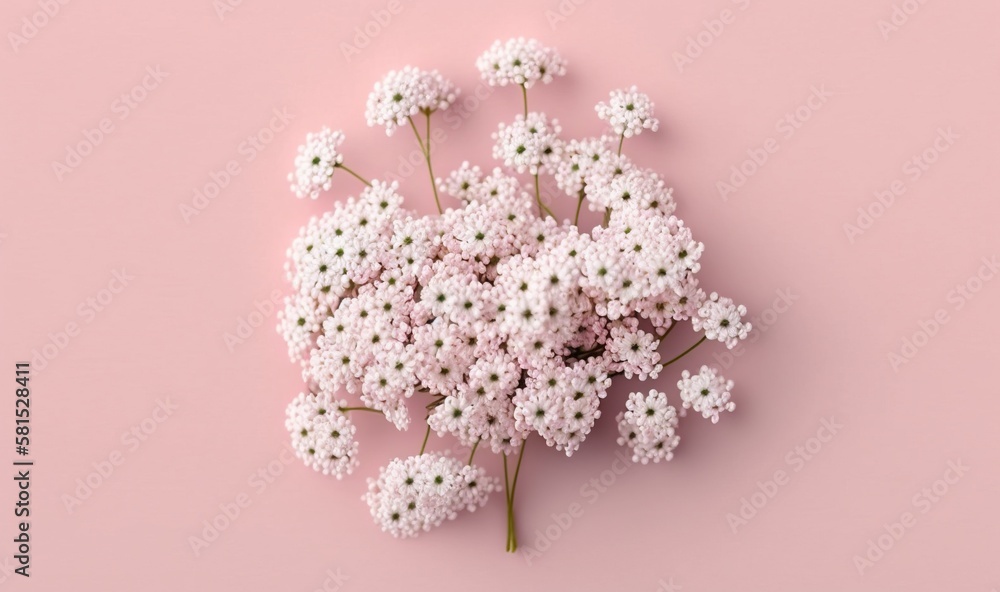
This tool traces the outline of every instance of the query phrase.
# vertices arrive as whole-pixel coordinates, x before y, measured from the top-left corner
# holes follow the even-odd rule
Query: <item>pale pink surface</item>
[[[71,2],[16,53],[6,44],[3,54],[2,355],[5,366],[29,356],[72,321],[82,329],[33,381],[33,576],[27,582],[0,559],[2,585],[36,590],[314,590],[339,569],[345,590],[667,589],[671,581],[682,590],[990,590],[1000,585],[1000,540],[997,358],[1000,281],[989,282],[959,309],[948,293],[977,273],[981,258],[1000,254],[996,181],[1000,57],[995,1],[927,2],[886,40],[876,24],[893,13],[893,2],[584,2],[553,28],[545,16],[558,2],[511,1],[492,9],[470,1],[409,3],[349,62],[340,51],[386,2],[244,2],[220,21],[210,0],[162,2]],[[414,541],[397,541],[376,530],[360,498],[367,477],[394,455],[416,453],[422,432],[397,433],[376,416],[359,418],[363,460],[360,473],[340,483],[293,462],[262,490],[250,476],[282,455],[284,407],[303,385],[274,329],[274,314],[230,353],[223,338],[276,290],[284,293],[283,252],[300,225],[330,204],[295,200],[284,179],[304,133],[325,124],[346,130],[349,165],[373,177],[397,170],[399,156],[416,149],[405,129],[391,139],[363,124],[364,97],[383,71],[409,63],[439,69],[472,96],[478,81],[473,60],[494,38],[537,36],[570,59],[570,76],[531,92],[532,104],[560,118],[568,135],[600,131],[592,106],[613,88],[636,84],[656,101],[662,130],[625,144],[638,161],[661,170],[675,189],[680,214],[707,245],[702,282],[742,302],[758,318],[784,289],[798,297],[789,309],[758,324],[761,337],[724,372],[736,382],[737,411],[714,426],[692,415],[681,422],[682,445],[671,464],[629,468],[597,499],[583,486],[615,463],[613,400],[598,430],[572,460],[539,445],[529,448],[517,497],[521,540],[526,547],[575,502],[583,511],[532,564],[503,552],[503,498]],[[488,133],[521,108],[517,90],[503,89],[452,130],[434,159],[440,174],[468,159],[490,166]],[[115,129],[77,169],[58,182],[51,165],[106,116]],[[771,136],[779,147],[766,164],[725,202],[715,184]],[[242,492],[252,503],[198,558],[188,539]],[[842,228],[897,178],[907,191],[852,244]],[[178,209],[232,159],[241,171],[208,207],[186,224]],[[949,320],[908,363],[893,371],[887,356],[940,308]],[[672,56],[726,8],[734,17],[702,55],[680,72]],[[736,534],[726,519],[779,469],[791,478]],[[907,510],[916,523],[861,576],[853,560]],[[70,514],[62,498],[115,450],[125,462]],[[141,81],[148,65],[170,74],[124,121],[111,103]],[[239,147],[283,106],[295,117],[251,163]],[[168,395],[178,408],[134,451],[120,438]],[[901,168],[949,126],[959,136],[918,181]],[[788,139],[775,125],[822,84],[833,95]],[[844,428],[802,465],[787,459],[832,416]],[[99,294],[121,267],[135,278],[94,317],[77,307]],[[971,469],[924,513],[923,494],[957,460]],[[33,0],[4,2],[1,31],[16,31],[39,8]],[[404,184],[411,203],[430,211],[426,171],[418,166]],[[5,509],[0,558],[12,555],[13,518]],[[683,366],[695,368],[725,350],[704,346]],[[0,489],[0,507],[12,505],[16,492],[9,479]],[[676,366],[658,381],[676,399]],[[332,195],[342,197],[358,185],[344,175]],[[1,430],[12,450],[10,410]],[[677,352],[692,338],[687,333],[670,341]]]

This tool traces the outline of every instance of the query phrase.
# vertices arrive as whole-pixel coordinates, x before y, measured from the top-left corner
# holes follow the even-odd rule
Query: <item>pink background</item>
[[[12,575],[13,517],[5,508],[0,536],[0,587],[46,590],[294,590],[343,589],[511,590],[993,590],[1000,585],[1000,448],[997,435],[998,282],[977,280],[982,258],[1000,255],[995,177],[1000,100],[997,2],[908,2],[886,39],[879,27],[903,1],[562,1],[565,19],[549,23],[560,2],[407,2],[384,24],[388,2],[243,2],[220,19],[211,0],[166,2],[70,2],[15,50],[5,44],[2,54],[2,356],[10,366],[49,345],[55,356],[33,378],[32,578]],[[571,63],[568,77],[531,93],[532,105],[560,118],[568,136],[600,132],[592,106],[614,88],[636,84],[656,101],[662,131],[626,143],[626,152],[663,173],[675,188],[680,214],[707,245],[702,283],[747,304],[760,336],[725,372],[737,385],[738,411],[715,426],[692,416],[681,423],[682,443],[674,462],[615,473],[614,426],[604,420],[577,457],[529,446],[517,499],[522,545],[546,549],[539,557],[505,555],[501,499],[414,541],[397,541],[376,530],[361,500],[365,480],[392,456],[416,453],[423,433],[396,433],[379,417],[358,418],[364,464],[354,477],[340,483],[283,458],[283,408],[303,385],[268,312],[262,325],[231,349],[223,340],[277,290],[284,294],[283,252],[301,224],[358,186],[344,175],[320,202],[295,200],[284,177],[306,132],[325,124],[346,130],[349,165],[374,178],[397,170],[400,156],[416,149],[411,136],[365,128],[364,100],[373,82],[389,69],[407,64],[438,68],[472,96],[478,82],[473,60],[495,38],[531,35],[559,48]],[[519,93],[505,88],[470,107],[435,153],[439,173],[469,159],[490,167],[488,133],[520,109]],[[52,166],[106,117],[112,129],[78,167],[58,180]],[[716,186],[771,137],[778,150],[725,201]],[[188,541],[239,496],[250,504],[196,557]],[[231,160],[240,172],[187,223],[179,210]],[[263,130],[281,107],[295,117],[250,162],[240,143]],[[17,34],[41,7],[33,0],[4,1],[0,31]],[[854,562],[907,512],[908,528],[862,575]],[[111,456],[122,462],[71,512],[64,501]],[[796,130],[777,123],[808,101],[813,86],[831,93]],[[430,208],[426,171],[419,167],[402,182],[413,206]],[[118,97],[142,82],[148,66],[168,75],[127,110]],[[888,356],[922,328],[929,327],[908,362],[894,369]],[[680,71],[674,58],[700,33],[707,47]],[[857,222],[860,207],[880,215],[850,240],[843,225]],[[734,532],[727,514],[739,514],[743,500],[763,506]],[[895,181],[906,190],[886,209],[872,203]],[[348,60],[343,51],[367,26],[374,35]],[[0,488],[0,507],[12,507],[17,491],[8,477]],[[720,347],[702,347],[685,366],[712,362]],[[909,160],[925,152],[934,162],[916,178]],[[156,400],[168,400],[177,408],[159,424]],[[672,367],[658,383],[669,391],[681,368]],[[842,427],[830,438],[820,422],[831,417]],[[688,345],[690,334],[672,339],[668,353]],[[939,128],[958,136],[933,148]],[[123,268],[130,278],[124,289],[112,279]],[[597,495],[588,481],[614,481]],[[956,481],[948,462],[969,467]],[[67,342],[60,336],[70,322],[78,328]],[[781,291],[795,299],[772,308]],[[576,503],[576,518],[556,520]],[[145,440],[124,436],[135,425]],[[8,409],[2,432],[14,431]],[[782,485],[766,484],[781,469]]]

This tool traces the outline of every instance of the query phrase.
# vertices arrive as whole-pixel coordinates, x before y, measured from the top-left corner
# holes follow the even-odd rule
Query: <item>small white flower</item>
[[[748,312],[744,305],[735,305],[732,299],[725,297],[720,298],[714,291],[698,311],[697,316],[692,317],[692,323],[695,331],[703,331],[708,339],[717,340],[726,344],[727,348],[734,349],[740,340],[746,339],[752,327],[752,323],[742,323],[742,317]]]
[[[655,210],[665,216],[671,215],[676,208],[672,195],[672,191],[659,176],[651,171],[637,169],[633,169],[615,177],[606,185],[604,198],[606,207],[618,210],[633,208],[643,211]]]
[[[675,435],[678,422],[676,409],[668,404],[664,393],[652,389],[647,395],[637,392],[631,393],[626,404],[626,411],[617,416],[620,436],[617,441],[619,445],[626,445],[633,450],[633,461],[644,464],[672,459],[674,450],[679,443],[679,436]]]
[[[395,537],[413,537],[456,517],[461,510],[473,511],[486,503],[490,494],[499,490],[499,480],[487,476],[484,470],[473,465],[465,465],[459,460],[434,453],[428,453],[403,459],[397,458],[381,469],[378,479],[368,479],[368,491],[362,498],[368,505],[375,522]]]
[[[553,170],[555,164],[559,161],[562,150],[562,144],[558,138],[561,128],[555,119],[549,120],[544,113],[531,112],[526,116],[519,114],[513,123],[508,125],[501,123],[498,130],[493,136],[496,141],[493,150],[493,157],[503,161],[505,165],[521,173],[527,172],[532,175],[536,175]]]
[[[480,167],[471,165],[468,161],[463,161],[459,168],[450,173],[446,179],[437,179],[437,183],[438,187],[448,194],[465,202],[469,202],[476,198],[483,179],[483,175]]]
[[[557,76],[566,75],[565,62],[554,49],[542,46],[538,40],[521,38],[512,38],[505,42],[497,41],[477,59],[476,64],[483,78],[492,86],[504,86],[515,83],[530,89],[536,82],[549,83]]]
[[[692,375],[688,370],[682,371],[682,378],[677,384],[683,404],[683,410],[692,409],[696,412],[701,413],[704,418],[710,418],[713,424],[718,422],[720,411],[734,411],[735,405],[730,399],[734,382],[726,379],[719,375],[717,370],[703,365],[698,375]]]
[[[409,423],[409,415],[404,400],[412,396],[416,382],[414,370],[416,363],[416,355],[412,348],[408,348],[398,341],[392,339],[385,346],[376,360],[366,368],[361,388],[361,401],[368,407],[380,411],[400,430],[407,430]]]
[[[300,393],[287,407],[285,424],[291,435],[292,446],[296,454],[308,466],[326,475],[333,474],[339,479],[351,473],[359,464],[357,459],[358,443],[354,438],[356,428],[339,408],[348,406],[346,401],[339,401],[326,394]]]
[[[331,131],[328,127],[324,127],[318,132],[307,134],[305,144],[299,146],[295,162],[296,171],[288,174],[288,180],[292,182],[291,189],[299,198],[309,197],[313,199],[317,199],[321,191],[329,190],[332,184],[331,179],[335,168],[343,163],[343,155],[338,152],[339,145],[343,143],[345,136],[342,131]]]
[[[284,302],[285,308],[278,311],[278,330],[282,335],[288,345],[289,356],[293,362],[305,363],[312,348],[325,316],[326,306],[318,303],[316,299],[306,294],[300,293],[293,297],[286,297]]]
[[[640,134],[644,128],[655,132],[658,128],[658,121],[653,115],[653,104],[648,95],[638,92],[636,87],[632,86],[627,90],[616,90],[611,92],[609,102],[600,102],[595,107],[599,118],[606,121],[610,124],[616,135],[628,138]]]
[[[458,90],[436,70],[426,71],[407,65],[402,70],[389,72],[381,81],[377,82],[367,101],[366,118],[369,126],[384,125],[388,136],[392,135],[397,127],[407,123],[407,119],[422,112],[427,114],[439,110],[447,109],[457,98]]]
[[[614,176],[617,162],[614,152],[608,147],[605,138],[600,139],[574,140],[567,143],[564,152],[564,156],[560,161],[555,172],[555,179],[558,186],[569,195],[576,196],[587,187],[594,188],[599,185],[607,184]]]
[[[657,377],[662,367],[660,363],[660,356],[657,350],[659,343],[653,335],[637,329],[628,329],[621,325],[617,325],[611,329],[608,340],[605,346],[608,352],[621,366],[621,372],[629,379],[635,375],[640,380]]]

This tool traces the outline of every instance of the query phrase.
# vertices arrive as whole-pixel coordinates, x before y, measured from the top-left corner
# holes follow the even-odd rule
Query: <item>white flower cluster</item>
[[[688,322],[704,341],[717,340],[731,349],[748,336],[745,307],[701,289],[698,278],[704,246],[676,214],[677,203],[661,177],[620,154],[624,138],[657,126],[649,99],[634,89],[612,93],[611,102],[597,108],[620,136],[562,140],[557,120],[529,110],[495,132],[493,155],[503,166],[484,170],[465,161],[453,173],[432,180],[435,190],[454,197],[458,205],[429,217],[405,209],[397,184],[373,180],[356,196],[333,204],[330,212],[310,220],[289,247],[286,272],[294,290],[279,313],[279,329],[312,394],[301,394],[289,407],[287,424],[297,453],[308,465],[339,477],[356,467],[355,428],[346,416],[356,411],[378,412],[400,431],[426,416],[426,429],[471,448],[519,458],[513,482],[507,480],[509,513],[524,443],[535,436],[568,456],[576,452],[611,404],[622,438],[638,463],[669,461],[678,443],[678,413],[660,390],[631,394],[626,402],[608,392],[615,377],[655,381],[666,373],[660,343],[676,324]],[[437,453],[393,460],[370,485],[366,498],[376,522],[396,536],[412,536],[455,516],[461,508],[475,509],[499,486],[480,469]],[[451,104],[458,92],[435,72],[406,68],[380,80],[368,101],[368,124],[384,125],[390,133],[418,112],[428,117]],[[566,72],[561,57],[534,41],[517,39],[494,45],[477,63],[490,84],[530,86]],[[705,366],[697,376],[684,371],[678,386],[683,410],[691,409],[716,423],[720,412],[733,410],[732,383]],[[345,168],[337,149],[343,136],[325,129],[300,149],[298,191],[317,192],[328,187],[333,168]],[[541,202],[539,175],[550,175],[577,216],[560,220]],[[605,217],[602,225],[587,229],[578,221],[583,203]],[[334,398],[344,391],[356,400],[351,404]]]
[[[626,411],[618,415],[619,436],[618,443],[630,447],[633,452],[633,461],[647,464],[651,461],[655,463],[665,460],[670,461],[673,456],[673,450],[679,445],[679,436],[675,434],[678,422],[676,409],[668,404],[666,394],[651,389],[647,395],[637,392],[631,393],[626,404]]]
[[[514,38],[505,42],[497,41],[477,59],[476,65],[485,81],[492,86],[503,86],[515,84],[530,88],[538,82],[551,83],[555,76],[563,76],[566,72],[566,63],[555,50],[544,46],[536,39]]]
[[[413,537],[457,516],[461,510],[474,511],[485,504],[490,494],[500,489],[498,480],[487,476],[483,469],[439,454],[429,453],[403,459],[397,458],[381,469],[378,479],[368,479],[368,491],[362,498],[368,505],[375,521],[385,531],[396,537]]]
[[[731,349],[737,345],[739,340],[746,339],[752,327],[751,323],[742,323],[742,317],[748,313],[744,305],[736,305],[731,298],[721,297],[714,291],[700,308],[697,315],[692,320],[693,326],[696,331],[704,331],[706,338],[720,341]]]
[[[515,170],[519,173],[527,172],[533,175],[551,171],[560,159],[562,151],[562,145],[558,138],[561,128],[555,119],[549,120],[544,113],[531,112],[526,116],[518,114],[513,124],[500,123],[498,131],[492,135],[496,142],[493,148],[493,157],[503,162],[507,167]]]
[[[407,65],[402,70],[389,72],[381,81],[377,82],[367,101],[366,118],[369,126],[382,125],[386,127],[387,135],[392,135],[397,127],[407,123],[407,119],[422,112],[426,114],[439,110],[447,109],[457,98],[458,90],[436,70],[426,71]]]
[[[356,428],[341,409],[347,402],[334,400],[330,394],[300,393],[287,407],[285,424],[290,433],[293,448],[297,456],[314,469],[323,473],[335,475],[339,479],[353,471],[358,465],[358,442],[354,439]]]
[[[466,203],[474,201],[482,202],[501,196],[512,196],[517,194],[521,189],[518,179],[507,175],[498,167],[494,168],[489,176],[485,176],[480,168],[465,161],[445,179],[437,179],[438,184],[444,192]]]
[[[706,418],[710,418],[713,424],[719,421],[719,413],[723,411],[735,411],[735,403],[730,400],[734,382],[721,377],[716,370],[707,366],[702,366],[698,374],[692,376],[690,372],[685,369],[682,373],[682,378],[677,384],[683,404],[682,416],[687,409],[692,409]]]
[[[381,274],[383,251],[389,248],[387,238],[402,200],[397,191],[397,185],[376,181],[363,191],[358,199],[350,199],[345,203],[336,203],[331,211],[318,218],[314,218],[302,229],[287,252],[286,273],[297,293],[285,299],[285,309],[279,312],[279,330],[288,342],[290,357],[296,361],[306,361],[324,322],[338,306],[342,298],[361,284],[369,283]]]
[[[616,90],[611,92],[609,102],[600,102],[595,106],[599,119],[608,121],[616,135],[629,138],[639,134],[644,128],[656,132],[659,122],[653,115],[653,103],[647,94],[638,92],[637,87],[633,86],[626,90]]]
[[[337,150],[346,137],[341,131],[332,131],[325,126],[319,132],[307,134],[306,143],[300,146],[295,161],[296,170],[288,175],[288,180],[292,182],[291,189],[299,198],[309,197],[316,200],[322,191],[329,190],[331,186],[331,179],[335,168],[343,163],[343,155]]]
[[[569,195],[577,195],[587,187],[595,195],[603,195],[603,191],[611,180],[624,173],[626,168],[631,168],[625,159],[616,155],[609,147],[609,141],[606,137],[597,139],[571,140],[564,145],[563,156],[558,162],[554,176],[558,187]]]

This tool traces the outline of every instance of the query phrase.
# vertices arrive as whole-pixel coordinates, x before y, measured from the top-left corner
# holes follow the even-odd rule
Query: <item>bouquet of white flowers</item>
[[[689,409],[715,422],[735,405],[730,399],[733,385],[710,367],[680,374],[678,407],[662,391],[632,392],[626,400],[605,400],[615,376],[651,380],[707,339],[732,348],[749,334],[745,308],[699,287],[697,278],[703,246],[676,215],[673,194],[656,173],[636,166],[622,151],[625,139],[658,127],[650,98],[633,88],[615,91],[595,109],[609,127],[604,137],[564,140],[557,120],[529,109],[528,90],[565,74],[565,62],[557,52],[533,40],[515,39],[491,46],[475,63],[489,85],[520,87],[525,109],[494,133],[493,156],[504,164],[487,172],[466,162],[445,178],[435,178],[431,162],[431,128],[434,115],[452,106],[459,91],[437,72],[408,67],[388,73],[374,88],[367,102],[367,123],[393,133],[402,126],[411,128],[426,160],[439,215],[420,217],[405,211],[397,184],[367,178],[347,167],[340,149],[345,134],[327,129],[308,135],[289,177],[297,196],[317,198],[342,170],[364,184],[362,191],[304,226],[288,251],[287,273],[294,290],[280,315],[279,331],[287,341],[292,360],[301,363],[308,388],[288,405],[286,422],[295,451],[307,465],[340,479],[358,467],[358,443],[351,413],[380,413],[399,431],[410,428],[412,407],[425,410],[423,442],[417,455],[393,460],[372,480],[364,497],[376,522],[395,536],[412,536],[484,504],[491,493],[504,489],[508,516],[507,550],[516,550],[514,498],[526,442],[536,437],[571,457],[610,405],[619,427],[618,443],[629,448],[635,463],[669,461],[679,443],[678,420]],[[662,362],[659,347],[675,326],[688,320],[702,336],[670,360]],[[452,436],[471,450],[468,460],[425,451],[430,432]],[[543,199],[539,179],[551,175],[565,198],[573,219],[560,219]],[[472,464],[477,451],[486,449],[503,456],[504,482]],[[583,204],[603,216],[603,224],[584,232],[578,225]],[[441,194],[452,197],[455,205],[445,209]]]

